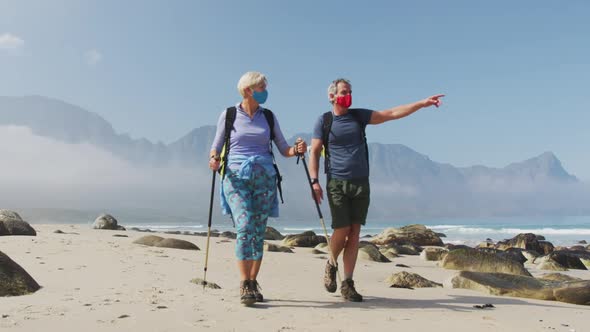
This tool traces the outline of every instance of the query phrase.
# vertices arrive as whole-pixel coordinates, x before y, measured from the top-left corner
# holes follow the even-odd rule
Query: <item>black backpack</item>
[[[222,163],[219,172],[223,179],[225,176],[225,165],[226,167],[230,148],[230,141],[231,131],[235,128],[233,127],[236,117],[237,111],[236,107],[230,107],[226,109],[225,126],[225,134],[224,145],[222,151]],[[276,172],[277,187],[281,201],[281,203],[284,203],[281,184],[282,178],[275,160],[272,144],[275,137],[274,130],[274,116],[271,110],[263,108],[263,113],[269,126],[270,132],[270,139],[269,148],[273,161],[273,166]]]
[[[329,136],[331,129],[333,121],[333,115],[332,111],[328,111],[323,114],[322,138],[322,142],[324,147],[324,169],[325,173],[329,176],[329,171],[330,165],[329,158],[330,160],[329,147]],[[365,147],[367,167],[369,167],[369,153],[365,130],[366,128],[366,124],[363,124],[359,114],[353,109],[349,109],[349,111],[352,116],[361,128],[361,139],[364,143]]]

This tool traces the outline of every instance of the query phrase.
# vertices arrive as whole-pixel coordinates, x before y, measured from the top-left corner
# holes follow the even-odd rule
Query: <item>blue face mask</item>
[[[268,92],[265,88],[265,90],[261,92],[255,91],[253,91],[253,99],[259,104],[264,104],[266,101],[268,96]]]

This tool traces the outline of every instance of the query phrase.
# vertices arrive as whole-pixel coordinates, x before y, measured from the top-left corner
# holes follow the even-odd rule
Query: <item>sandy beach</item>
[[[492,296],[469,290],[447,288],[446,282],[458,272],[439,268],[435,262],[421,260],[419,256],[405,256],[397,258],[391,263],[381,263],[359,260],[355,277],[358,291],[365,296],[365,303],[343,302],[338,293],[330,294],[323,289],[322,279],[326,255],[314,255],[311,248],[294,248],[294,253],[266,252],[259,280],[266,301],[250,307],[239,305],[239,285],[234,256],[234,240],[212,237],[207,279],[220,285],[222,289],[204,289],[189,280],[203,277],[206,237],[183,235],[157,234],[161,236],[187,240],[201,247],[200,251],[150,247],[131,243],[147,233],[132,231],[93,230],[87,225],[32,225],[37,231],[37,236],[0,236],[0,250],[24,268],[43,288],[30,295],[0,298],[0,326],[3,331],[204,331],[373,331],[589,331],[588,322],[590,307],[557,302]],[[445,284],[444,288],[402,289],[389,287],[384,281],[390,274],[406,270],[436,282]],[[590,280],[590,271],[572,270],[563,273]],[[496,308],[478,309],[472,306],[492,303]],[[536,276],[550,272],[529,269]],[[405,264],[411,268],[396,267],[395,264]],[[59,229],[65,234],[53,233]]]

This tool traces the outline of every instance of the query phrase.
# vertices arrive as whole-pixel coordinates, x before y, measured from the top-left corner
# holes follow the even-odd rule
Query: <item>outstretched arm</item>
[[[372,125],[380,124],[384,122],[401,118],[405,117],[423,108],[432,106],[433,105],[437,107],[441,106],[441,99],[445,95],[439,94],[427,98],[414,103],[398,106],[386,110],[373,112],[370,119],[369,124],[374,124]]]

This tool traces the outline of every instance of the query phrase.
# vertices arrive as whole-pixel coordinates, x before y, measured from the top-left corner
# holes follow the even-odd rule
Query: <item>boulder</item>
[[[565,282],[574,281],[580,281],[584,279],[582,279],[563,274],[559,273],[550,273],[537,278],[539,279],[549,281]]]
[[[220,237],[220,233],[212,230],[210,234],[207,232],[194,232],[193,235],[197,236],[201,236],[208,237],[206,236],[215,237]]]
[[[125,230],[125,228],[121,226],[119,226],[117,221],[114,217],[109,214],[103,214],[98,217],[97,217],[92,225],[93,230],[94,229],[113,230]]]
[[[290,247],[276,245],[271,243],[265,242],[264,245],[264,250],[268,252],[276,252],[293,253],[293,252]]]
[[[0,209],[0,221],[14,220],[17,221],[23,221],[23,220],[18,213],[13,211],[4,209]]]
[[[536,258],[540,256],[540,254],[535,251],[523,250],[522,249],[521,253],[526,259],[527,261],[532,263]]]
[[[409,288],[407,289],[419,288],[442,287],[442,284],[437,283],[424,278],[416,273],[411,273],[404,271],[393,274],[384,281],[390,285],[390,287],[401,288]]]
[[[451,281],[452,288],[461,288],[474,290],[484,292],[493,295],[498,295],[557,301],[578,304],[590,305],[590,281],[579,281],[559,282],[542,280],[531,277],[499,273],[486,273],[466,271],[460,271]]]
[[[548,255],[552,260],[558,263],[564,267],[570,269],[574,269],[587,270],[586,266],[582,262],[579,258],[590,259],[590,253],[583,251],[576,251],[563,250],[559,251],[554,251]]]
[[[267,225],[265,232],[264,239],[267,240],[283,240],[285,237],[279,231],[272,227],[268,226]]]
[[[448,243],[444,245],[444,247],[450,250],[463,249],[474,249],[471,247],[466,245],[460,244],[456,244]]]
[[[0,251],[0,297],[7,296],[18,296],[32,293],[40,289],[39,285],[22,267],[11,259],[7,255]]]
[[[386,245],[394,243],[397,244],[413,244],[419,246],[444,246],[443,242],[437,234],[423,225],[414,224],[416,225],[410,225],[399,228],[388,228],[373,238],[371,242],[378,245]]]
[[[399,257],[399,254],[395,253],[398,252],[390,248],[382,248],[378,250],[386,257],[391,260],[395,258]]]
[[[551,260],[549,260],[541,263],[536,267],[541,270],[552,271],[567,271],[569,270],[558,263]]]
[[[509,257],[524,264],[527,260],[526,255],[525,257],[524,252],[528,252],[527,250],[520,248],[509,248],[511,249],[507,249],[504,253]],[[532,253],[537,253],[534,251],[529,251]]]
[[[584,281],[570,282],[563,284],[563,286],[559,288],[554,290],[555,299],[557,301],[576,304],[581,305],[590,305],[590,281],[586,280]]]
[[[540,246],[539,241],[545,240],[539,236],[532,233],[522,233],[517,235],[511,239],[503,241],[497,243],[496,248],[501,250],[505,250],[509,248],[518,248],[535,251],[539,253],[544,253],[544,249]]]
[[[21,218],[19,214],[13,211],[2,209],[0,209],[0,235],[17,235],[32,236],[36,236],[36,231],[25,221]]]
[[[420,258],[426,261],[438,261],[443,259],[444,257],[449,251],[448,249],[441,247],[425,247],[427,248],[423,248],[423,250],[420,254]]]
[[[565,271],[569,270],[551,258],[552,257],[548,255],[546,256],[540,256],[534,259],[533,264],[537,264],[537,268],[541,270],[556,271]]]
[[[503,273],[527,276],[532,276],[521,263],[492,253],[483,252],[479,250],[471,249],[459,249],[450,251],[443,259],[441,264],[442,268],[458,270],[482,272],[490,272]]]
[[[391,261],[380,252],[377,246],[371,243],[362,241],[359,244],[358,258],[365,260],[385,263]]]
[[[196,245],[188,241],[179,239],[171,238],[166,238],[153,245],[156,247],[161,247],[177,249],[190,250],[201,250]]]
[[[283,240],[283,245],[290,247],[316,247],[319,243],[323,243],[328,242],[324,236],[320,236],[316,235],[313,231],[307,231],[299,234],[287,235]]]
[[[222,237],[230,239],[235,239],[237,238],[237,234],[233,232],[229,231],[224,231],[218,236],[221,237]]]
[[[419,255],[422,249],[410,244],[402,245],[398,245],[393,243],[388,245],[387,245],[382,249],[387,249],[391,252],[397,255]]]
[[[144,236],[134,241],[133,242],[133,243],[138,244],[149,246],[153,246],[164,239],[164,238],[159,236],[153,235],[146,235],[148,236]]]
[[[509,248],[504,251],[498,249],[492,248],[477,248],[478,252],[479,251],[496,254],[496,255],[519,262],[520,264],[524,264],[527,260],[525,257],[521,252],[524,249],[516,248]]]
[[[4,225],[3,221],[0,221],[0,236],[10,235],[7,228]]]
[[[495,248],[496,244],[492,242],[486,241],[478,244],[475,248],[479,249],[480,248]]]
[[[538,251],[540,255],[545,255],[549,254],[555,250],[554,245],[550,242],[542,240],[539,240],[538,243],[539,243],[540,251]]]

